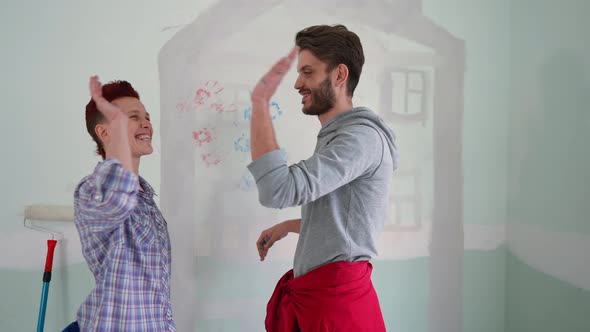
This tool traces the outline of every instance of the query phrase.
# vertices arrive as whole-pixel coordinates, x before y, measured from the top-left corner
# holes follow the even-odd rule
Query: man
[[[79,327],[83,331],[175,331],[171,308],[170,295],[171,248],[167,225],[153,199],[154,191],[147,181],[138,175],[141,156],[153,153],[151,142],[153,134],[150,118],[133,87],[127,81],[116,81],[102,86],[96,76],[90,78],[91,99],[86,108],[86,127],[97,146],[97,151],[103,159],[96,167],[93,172],[79,183],[74,195],[75,222],[80,238],[85,259],[95,279],[96,285],[79,309],[76,322],[65,330],[74,331]]]
[[[262,232],[257,242],[260,259],[264,260],[270,247],[290,232],[299,233],[293,268],[280,280],[267,308],[266,329],[272,331],[386,331],[378,300],[370,278],[372,267],[368,260],[376,256],[376,241],[383,226],[386,213],[392,176],[397,164],[397,153],[393,134],[375,113],[364,107],[352,107],[352,97],[360,77],[364,60],[362,45],[357,35],[341,25],[331,26],[322,25],[306,28],[296,34],[296,46],[287,57],[280,60],[257,84],[252,93],[251,147],[252,163],[248,166],[256,181],[261,204],[268,207],[279,208],[302,205],[302,219],[284,221]],[[317,116],[322,125],[315,150],[310,158],[290,166],[277,144],[269,112],[269,102],[293,61],[298,56],[296,88],[302,96],[303,114]]]

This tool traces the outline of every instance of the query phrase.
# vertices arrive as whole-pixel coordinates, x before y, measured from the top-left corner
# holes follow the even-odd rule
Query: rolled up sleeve
[[[137,194],[139,187],[139,183],[138,176],[132,172],[124,168],[120,162],[114,158],[110,158],[97,165],[93,173],[81,181],[76,190],[74,197],[74,201],[76,221],[79,227],[88,228],[94,232],[107,231],[117,226],[122,222],[127,219],[137,204]]]

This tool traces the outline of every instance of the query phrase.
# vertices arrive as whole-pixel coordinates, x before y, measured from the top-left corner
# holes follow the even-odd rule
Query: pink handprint
[[[224,111],[224,107],[223,103],[212,103],[209,108],[219,113],[223,113]]]
[[[201,88],[197,90],[194,98],[194,102],[197,106],[198,107],[204,105],[207,99],[210,97],[211,93],[208,91],[202,88]]]
[[[221,157],[218,155],[214,153],[207,153],[201,155],[202,160],[206,165],[208,167],[219,164],[221,161]]]
[[[193,138],[197,143],[200,146],[205,143],[209,143],[215,138],[214,136],[213,127],[211,130],[207,128],[200,129],[202,130],[192,132]]]
[[[216,95],[223,91],[224,88],[220,86],[217,81],[207,81],[202,87],[196,90],[193,100],[197,107],[205,105],[210,98],[214,95]]]
[[[181,112],[186,112],[190,110],[190,105],[185,101],[181,101],[176,104],[176,109]]]

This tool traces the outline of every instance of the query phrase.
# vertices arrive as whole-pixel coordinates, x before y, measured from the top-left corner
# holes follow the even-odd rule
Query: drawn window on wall
[[[419,169],[415,168],[411,170],[398,170],[392,184],[392,192],[390,198],[390,204],[387,219],[384,230],[389,231],[417,231],[421,229],[423,216],[422,215],[421,173]]]
[[[406,67],[394,66],[386,66],[382,69],[378,80],[380,84],[380,102],[381,110],[380,114],[386,122],[395,127],[405,140],[399,148],[412,150],[403,154],[405,157],[400,164],[400,168],[395,173],[390,200],[390,207],[385,227],[385,231],[404,232],[416,232],[421,230],[423,223],[430,221],[427,213],[429,207],[423,195],[429,195],[428,184],[429,165],[428,160],[431,153],[427,147],[432,144],[432,85],[434,73],[433,68],[427,65],[411,65]]]
[[[428,73],[426,70],[402,68],[391,68],[385,68],[381,81],[381,106],[384,111],[385,117],[392,121],[415,122],[420,122],[424,125],[427,119],[427,96],[429,95],[428,86]]]

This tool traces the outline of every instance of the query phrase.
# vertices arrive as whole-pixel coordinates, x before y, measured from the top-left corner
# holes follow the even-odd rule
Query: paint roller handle
[[[44,272],[43,277],[43,282],[49,282],[51,279],[51,275],[53,262],[54,252],[57,242],[57,240],[47,240],[47,246],[48,246],[46,259]]]

